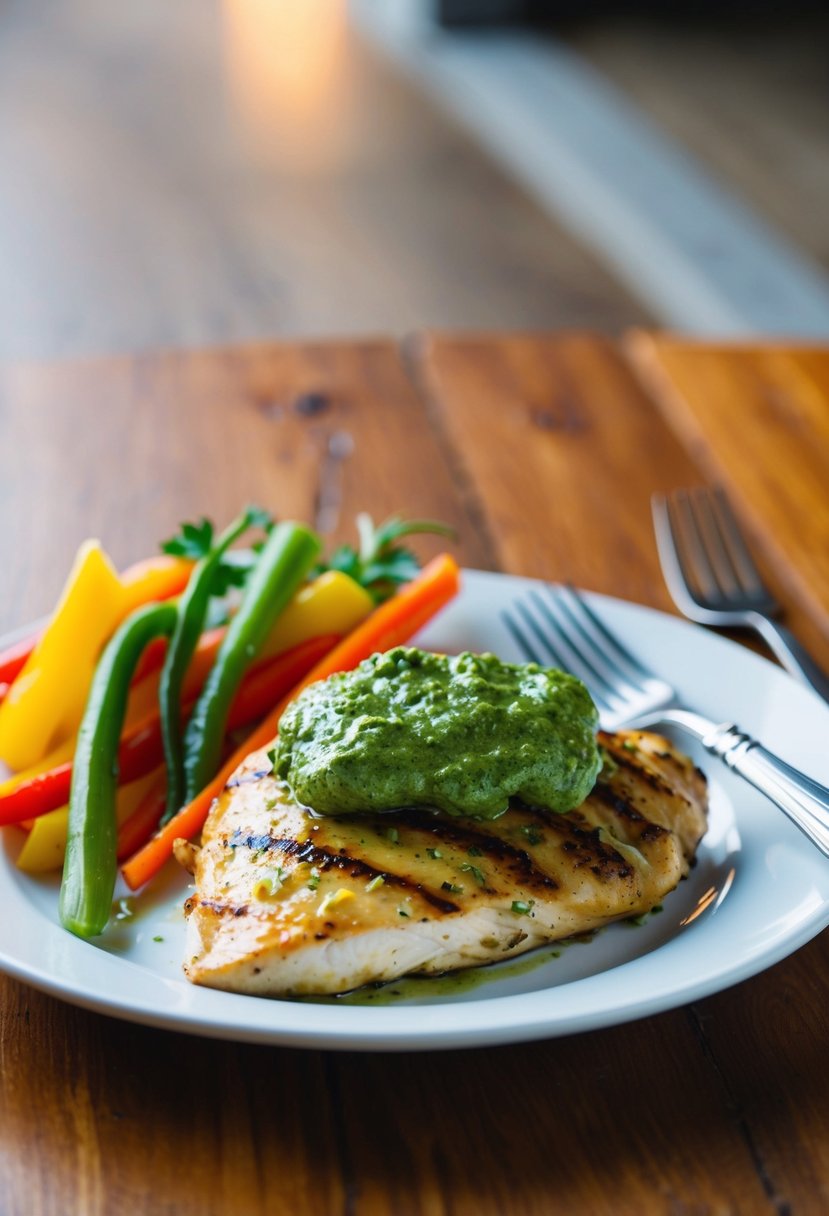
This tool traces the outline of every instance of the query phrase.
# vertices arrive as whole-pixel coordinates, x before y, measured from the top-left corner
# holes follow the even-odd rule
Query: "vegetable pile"
[[[209,520],[184,524],[158,555],[118,574],[96,540],[82,544],[55,611],[45,629],[0,653],[0,756],[16,774],[0,785],[0,825],[16,824],[28,832],[17,865],[32,873],[63,867],[59,914],[65,927],[83,938],[101,934],[109,919],[119,863],[127,885],[134,891],[150,880],[171,856],[175,840],[199,834],[213,801],[246,754],[274,738],[284,708],[307,684],[353,667],[373,653],[407,642],[458,590],[458,568],[446,553],[423,568],[400,540],[414,533],[450,534],[448,527],[432,521],[391,518],[376,528],[368,516],[358,517],[359,546],[343,545],[324,561],[319,536],[300,522],[274,522],[260,509],[250,508],[217,537]],[[260,536],[247,550],[231,547],[251,530]]]

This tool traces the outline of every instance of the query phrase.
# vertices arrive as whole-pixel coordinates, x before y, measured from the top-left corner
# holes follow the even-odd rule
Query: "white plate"
[[[193,988],[182,976],[184,879],[172,864],[164,882],[136,901],[136,919],[117,922],[93,945],[73,937],[57,925],[57,881],[31,879],[14,868],[17,832],[8,831],[0,855],[3,913],[0,919],[0,969],[64,1000],[126,1019],[207,1036],[287,1045],[356,1050],[433,1049],[531,1040],[607,1026],[679,1006],[750,977],[796,950],[829,923],[829,864],[774,807],[711,758],[696,755],[709,776],[712,798],[711,825],[691,875],[642,926],[613,925],[586,944],[569,946],[534,966],[506,964],[506,970],[487,969],[487,980],[452,995],[432,980],[415,982],[415,994],[381,1006],[282,1001]],[[672,680],[691,705],[718,720],[734,720],[809,774],[829,784],[829,707],[768,662],[730,642],[668,616],[616,600],[593,597],[608,622],[646,662]],[[498,617],[501,610],[531,584],[531,580],[465,571],[462,594],[419,638],[424,645],[443,650],[493,650],[506,659],[521,659]]]

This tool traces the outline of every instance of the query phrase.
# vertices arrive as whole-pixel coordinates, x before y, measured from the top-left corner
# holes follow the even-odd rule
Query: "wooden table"
[[[392,344],[267,346],[8,368],[0,375],[2,628],[10,628],[49,609],[79,539],[97,533],[121,565],[149,552],[180,520],[205,512],[224,522],[248,499],[317,523],[335,538],[349,536],[356,511],[438,516],[456,525],[464,564],[564,580],[669,610],[648,520],[650,492],[715,478],[727,484],[800,638],[829,667],[829,442],[829,351],[706,347],[638,334],[617,345],[587,336],[419,338],[401,350]],[[819,1212],[829,1206],[829,948],[825,934],[766,973],[694,1005],[607,1030],[527,1045],[430,1054],[350,1055],[222,1043],[137,1026],[76,1009],[11,980],[0,980],[0,1211],[7,1216],[128,1213],[465,1214]]]

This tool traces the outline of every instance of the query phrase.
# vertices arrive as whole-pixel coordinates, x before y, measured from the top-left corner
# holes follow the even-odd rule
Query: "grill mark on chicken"
[[[225,903],[220,901],[205,899],[198,899],[198,907],[215,913],[220,916],[227,914],[237,917],[247,916],[250,907],[246,904],[239,904]],[[189,900],[192,911],[193,902]]]
[[[635,775],[636,779],[645,782],[656,793],[672,797],[680,796],[684,798],[669,782],[649,768],[637,758],[635,754],[623,747],[610,747],[605,745],[617,766]],[[665,759],[659,755],[660,760]]]
[[[274,851],[312,865],[325,872],[337,867],[355,878],[364,877],[369,881],[380,876],[386,884],[417,893],[428,903],[441,912],[447,914],[458,911],[458,904],[440,896],[426,887],[388,869],[379,869],[366,862],[351,855],[344,849],[334,852],[309,841],[299,841],[292,838],[247,834],[237,830],[226,844],[228,848],[246,847],[255,852]]]
[[[502,837],[483,831],[479,825],[463,820],[437,819],[433,813],[410,808],[395,814],[395,819],[400,825],[436,838],[444,845],[451,845],[464,853],[481,859],[483,864],[488,860],[501,862],[525,884],[544,887],[550,890],[558,889],[558,885],[552,877],[536,865],[528,852],[511,844]]]
[[[651,842],[670,834],[670,830],[657,823],[646,819],[633,805],[628,799],[603,784],[597,784],[590,797],[607,805],[616,816],[627,821],[632,824],[644,824],[638,836],[640,842]]]
[[[562,850],[569,855],[570,861],[574,869],[586,868],[597,877],[607,880],[629,878],[633,873],[633,868],[616,849],[601,840],[598,828],[589,827],[581,828],[571,824],[562,824],[559,834],[565,837],[561,845]]]

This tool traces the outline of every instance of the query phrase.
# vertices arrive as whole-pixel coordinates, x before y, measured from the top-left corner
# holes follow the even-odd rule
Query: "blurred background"
[[[538,329],[584,327],[614,333],[643,322],[708,335],[829,336],[829,19],[825,4],[612,4],[526,0],[146,0],[5,0],[0,6],[0,357],[37,359],[266,338],[403,334],[416,329]]]

